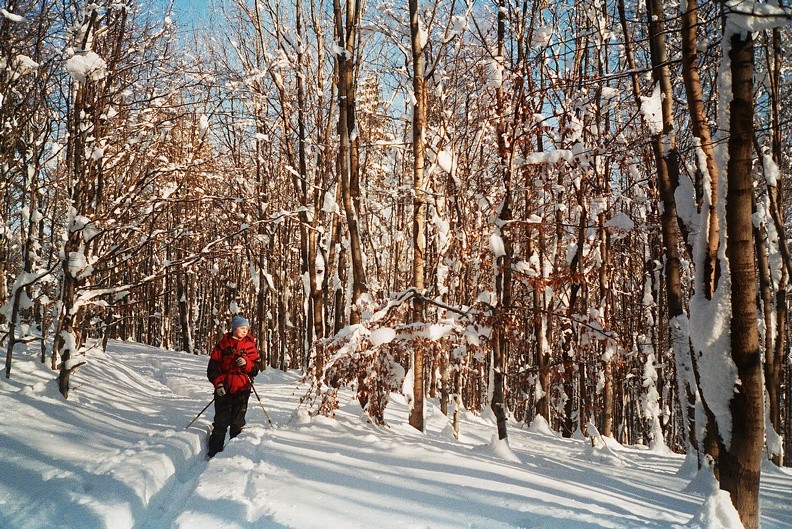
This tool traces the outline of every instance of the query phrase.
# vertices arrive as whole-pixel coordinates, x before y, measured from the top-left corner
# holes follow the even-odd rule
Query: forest
[[[235,0],[212,7],[212,24],[199,30],[179,21],[170,5],[132,0],[6,0],[0,14],[0,342],[5,351],[5,378],[13,377],[14,356],[34,354],[51,367],[64,399],[88,349],[104,347],[112,337],[205,356],[235,313],[247,315],[268,367],[301,371],[312,384],[303,401],[317,414],[334,415],[339,388],[351,388],[372,422],[381,425],[391,391],[410,396],[410,425],[422,431],[424,399],[437,399],[457,428],[460,409],[495,413],[499,439],[508,439],[507,417],[527,424],[539,419],[564,436],[604,434],[626,444],[668,447],[712,466],[748,529],[758,526],[758,489],[763,459],[789,466],[792,449],[792,358],[789,351],[790,203],[789,183],[792,130],[790,9],[783,2],[587,0],[557,3],[522,0],[332,0]]]

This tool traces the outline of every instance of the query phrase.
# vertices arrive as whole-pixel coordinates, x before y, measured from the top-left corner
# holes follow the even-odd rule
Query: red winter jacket
[[[234,339],[230,333],[226,333],[215,346],[211,354],[207,370],[207,377],[215,387],[223,385],[228,393],[238,393],[251,390],[251,378],[258,373],[258,363],[259,355],[256,348],[255,340],[249,334],[240,340]],[[247,361],[245,365],[241,367],[237,365],[236,361],[242,355]]]

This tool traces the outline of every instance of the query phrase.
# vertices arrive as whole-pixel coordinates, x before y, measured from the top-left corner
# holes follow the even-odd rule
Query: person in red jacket
[[[223,451],[226,433],[230,426],[230,438],[236,437],[245,425],[245,417],[252,384],[252,379],[258,372],[258,364],[259,356],[254,338],[249,333],[250,322],[242,315],[235,315],[231,323],[231,331],[223,335],[212,351],[207,370],[207,377],[214,387],[215,399],[214,398],[215,412],[213,426],[208,445],[208,457],[212,457],[218,452]]]

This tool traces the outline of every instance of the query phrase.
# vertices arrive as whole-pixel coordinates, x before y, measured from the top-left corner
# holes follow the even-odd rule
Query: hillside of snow
[[[348,397],[336,420],[309,416],[297,407],[306,390],[297,374],[268,370],[256,377],[257,390],[276,427],[271,429],[254,395],[250,400],[247,429],[210,462],[205,456],[212,407],[186,431],[185,427],[211,398],[211,388],[205,377],[207,358],[122,342],[111,342],[107,353],[94,351],[72,377],[74,387],[67,402],[57,393],[56,374],[35,360],[34,353],[16,352],[11,378],[0,381],[0,529],[313,528],[448,528],[739,528],[731,509],[705,472],[697,476],[687,470],[684,457],[600,441],[595,448],[585,439],[563,439],[544,428],[510,424],[509,444],[493,441],[496,428],[491,418],[463,413],[460,440],[455,440],[436,404],[429,400],[425,435],[407,426],[407,407],[401,396],[394,396],[386,414],[386,428],[367,423],[357,403]],[[762,528],[769,529],[792,528],[792,472],[767,465],[762,476]]]

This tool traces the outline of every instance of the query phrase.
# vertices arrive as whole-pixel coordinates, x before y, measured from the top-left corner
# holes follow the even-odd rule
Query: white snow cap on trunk
[[[420,15],[418,18],[418,30],[419,42],[421,49],[425,48],[428,43],[429,37],[429,31]]]
[[[66,60],[65,67],[74,80],[78,82],[83,82],[88,78],[95,81],[102,79],[107,75],[107,66],[105,61],[92,50],[75,52],[73,56]]]
[[[488,66],[487,87],[500,88],[503,83],[504,61],[502,56],[495,56],[490,62]]]
[[[207,115],[201,115],[199,119],[199,141],[204,139],[209,128],[209,120]]]
[[[690,338],[694,348],[701,377],[706,383],[702,385],[703,396],[716,418],[720,435],[728,449],[731,443],[732,419],[730,404],[739,381],[737,368],[731,356],[730,347],[731,304],[729,298],[731,278],[726,275],[720,277],[720,283],[711,301],[701,296],[694,296],[690,303]]]
[[[496,228],[490,237],[489,241],[489,245],[490,249],[496,258],[505,256],[506,252],[504,242],[502,238],[500,229]]]
[[[446,173],[451,174],[453,173],[456,165],[456,161],[452,152],[448,150],[443,150],[437,153],[437,163]]]
[[[656,83],[651,96],[647,97],[641,96],[641,113],[649,129],[652,134],[659,134],[663,131],[662,112],[661,106],[662,102],[662,97],[659,83]]]

